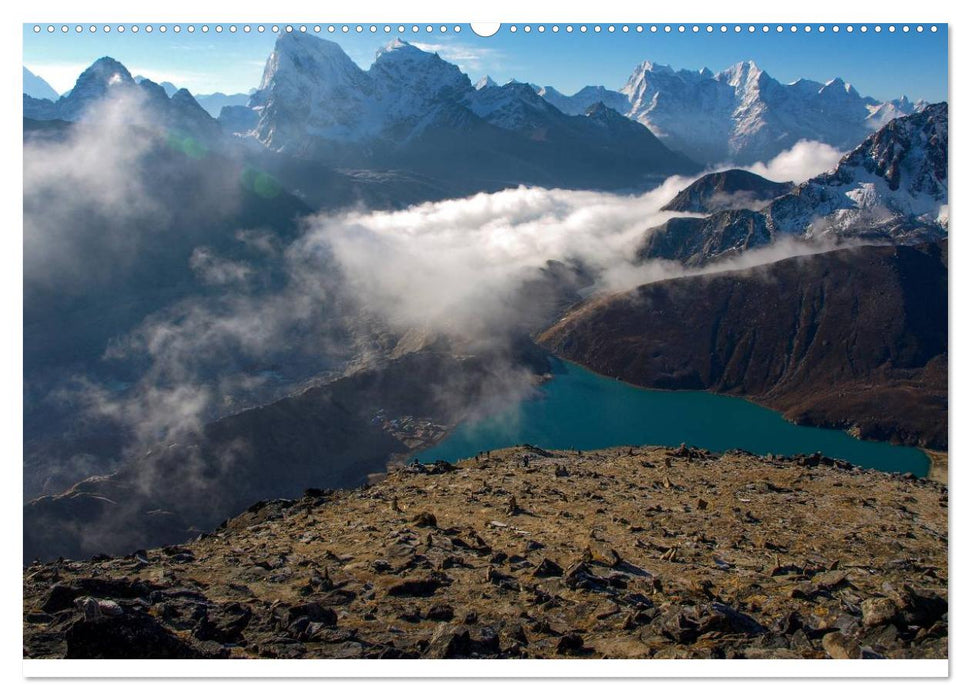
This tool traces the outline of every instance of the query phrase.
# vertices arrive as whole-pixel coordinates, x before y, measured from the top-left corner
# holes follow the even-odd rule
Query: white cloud
[[[409,42],[423,51],[436,53],[445,60],[457,64],[464,73],[476,73],[488,69],[495,71],[503,59],[503,54],[499,51],[492,48],[473,46],[456,43],[443,43]]]
[[[540,269],[550,260],[578,264],[595,276],[599,291],[617,291],[655,280],[697,273],[671,261],[638,261],[636,255],[648,229],[678,214],[659,210],[691,180],[674,176],[653,191],[640,195],[520,187],[495,193],[418,205],[402,211],[349,212],[337,215],[318,215],[310,220],[308,234],[295,245],[302,260],[331,255],[343,272],[342,290],[352,293],[365,307],[399,329],[418,327],[462,334],[494,333],[509,326],[528,299],[520,298],[522,284],[538,277]],[[726,266],[745,266],[815,250],[795,243],[792,249],[780,246],[764,252],[743,255]]]
[[[140,173],[139,162],[152,144],[147,139],[132,139],[127,132],[127,125],[146,123],[140,92],[124,92],[111,99],[94,104],[84,120],[72,126],[63,140],[33,138],[25,142],[23,163],[24,189],[24,278],[27,285],[37,284],[70,287],[76,282],[94,275],[88,266],[98,260],[118,260],[132,254],[138,242],[137,223],[149,217],[164,221],[165,214],[151,194]]]
[[[741,166],[747,170],[771,180],[779,182],[790,181],[800,183],[815,176],[833,169],[844,154],[833,146],[817,141],[800,140],[791,148],[782,152],[767,163],[760,162],[747,166]]]

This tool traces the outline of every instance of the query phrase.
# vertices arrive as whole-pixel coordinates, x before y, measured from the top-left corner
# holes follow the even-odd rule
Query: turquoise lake
[[[919,449],[856,439],[839,430],[798,426],[784,420],[780,414],[742,399],[695,391],[652,391],[594,374],[574,364],[553,359],[553,378],[537,388],[536,394],[500,412],[459,425],[440,443],[416,456],[423,461],[442,459],[452,461],[473,456],[479,452],[526,443],[550,449],[594,449],[626,445],[688,445],[721,452],[735,447],[758,454],[794,455],[818,452],[864,467],[926,476],[929,458]]]

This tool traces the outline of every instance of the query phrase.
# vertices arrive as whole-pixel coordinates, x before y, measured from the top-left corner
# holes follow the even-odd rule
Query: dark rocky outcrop
[[[780,183],[769,180],[747,170],[731,169],[704,175],[682,190],[669,202],[662,207],[662,211],[671,211],[709,214],[728,209],[741,209],[758,210],[770,201],[792,190],[794,186],[793,182]]]
[[[675,217],[651,230],[636,253],[637,258],[642,261],[652,259],[675,260],[689,266],[700,266],[751,249],[765,246],[773,241],[764,213],[741,209],[727,209],[703,218],[693,217]]]

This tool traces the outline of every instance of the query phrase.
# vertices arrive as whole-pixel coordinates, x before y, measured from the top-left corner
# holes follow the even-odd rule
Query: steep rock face
[[[104,98],[111,92],[120,92],[131,91],[137,84],[123,64],[109,57],[102,57],[81,73],[71,91],[60,98],[57,103],[59,118],[68,121],[75,121],[82,117],[92,104]]]
[[[298,144],[309,134],[328,139],[355,140],[375,132],[377,125],[373,117],[373,86],[369,77],[335,43],[298,33],[284,33],[279,38],[266,64],[260,86],[250,99],[250,106],[259,111],[259,122],[256,131],[259,140],[271,147],[283,148],[294,143]]]
[[[692,213],[711,213],[731,209],[742,209],[757,210],[772,200],[792,190],[794,186],[793,182],[777,183],[745,170],[733,169],[705,175],[677,194],[662,210]]]
[[[473,90],[470,80],[457,66],[442,59],[436,54],[423,51],[399,39],[392,42],[377,53],[376,58],[368,73],[375,86],[377,99],[385,119],[396,125],[416,126],[422,122],[428,122],[428,117],[440,104],[458,102]]]
[[[744,210],[725,210],[703,218],[675,217],[652,229],[636,253],[638,260],[661,259],[678,261],[689,266],[700,266],[714,262],[724,257],[738,254],[747,250],[764,246],[772,242],[772,236],[766,224],[766,217],[763,213]]]
[[[788,238],[820,242],[841,242],[852,238],[899,244],[910,244],[936,240],[947,235],[949,221],[947,181],[948,114],[945,102],[890,122],[841,159],[837,167],[797,186],[779,185],[784,193],[770,200],[755,211],[748,209],[726,209],[702,218],[675,218],[647,231],[638,255],[640,259],[658,258],[675,259],[690,265],[700,265],[721,257]],[[757,175],[736,176],[718,173],[701,177],[664,208],[695,211],[723,201],[735,205],[741,187]],[[768,195],[772,184],[765,181],[755,189]]]
[[[593,301],[577,308],[540,336],[540,342],[552,352],[598,371],[648,388],[697,389],[747,396],[776,409],[797,422],[859,429],[861,436],[935,447],[947,445],[947,279],[946,244],[921,247],[869,246],[795,258],[747,270],[674,279],[646,285],[630,293]]]
[[[812,178],[793,192],[774,201],[765,210],[775,231],[789,233],[809,233],[832,231],[839,233],[866,233],[884,227],[936,228],[942,233],[947,230],[948,178],[947,162],[948,144],[948,106],[939,102],[913,115],[893,120],[844,157],[834,171]]]

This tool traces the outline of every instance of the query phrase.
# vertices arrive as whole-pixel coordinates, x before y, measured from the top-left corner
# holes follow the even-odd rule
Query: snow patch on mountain
[[[474,85],[475,89],[479,90],[488,87],[495,87],[499,85],[489,75],[485,75],[477,81]]]

